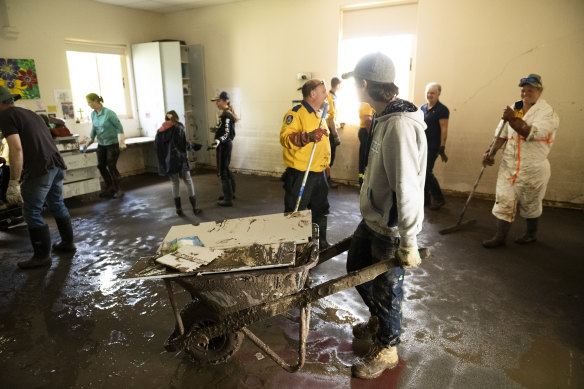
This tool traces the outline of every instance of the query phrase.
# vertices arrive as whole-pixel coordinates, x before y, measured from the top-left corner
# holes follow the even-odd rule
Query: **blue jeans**
[[[45,203],[55,219],[69,218],[69,213],[64,203],[62,192],[63,181],[65,174],[63,169],[56,167],[43,176],[31,178],[25,177],[21,185],[21,193],[23,200],[23,216],[27,224],[29,229],[39,228],[44,226],[45,222],[42,216],[42,210]]]
[[[379,318],[380,330],[378,334],[380,342],[384,345],[395,346],[400,343],[402,311],[401,306],[403,298],[402,288],[405,272],[395,261],[394,254],[399,245],[399,239],[381,235],[370,230],[362,220],[353,236],[348,254],[346,267],[348,272],[356,271],[384,260],[390,260],[395,263],[394,267],[372,280],[355,287],[372,314]]]

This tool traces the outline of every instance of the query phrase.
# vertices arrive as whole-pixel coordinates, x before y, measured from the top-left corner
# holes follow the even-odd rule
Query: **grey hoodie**
[[[398,100],[389,104],[386,109],[375,121],[364,179],[360,194],[360,209],[367,226],[374,231],[387,236],[400,237],[401,245],[409,247],[417,246],[417,234],[421,231],[424,215],[424,190],[427,154],[427,143],[424,131],[426,127],[423,113],[413,104],[404,100]]]

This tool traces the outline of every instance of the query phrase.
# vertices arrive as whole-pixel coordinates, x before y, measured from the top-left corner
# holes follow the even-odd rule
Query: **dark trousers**
[[[312,219],[315,220],[323,216],[328,215],[329,211],[328,192],[328,186],[325,178],[323,172],[309,172],[298,210],[310,209],[312,212]],[[305,172],[290,168],[287,168],[282,177],[284,183],[285,195],[284,202],[285,212],[293,212],[299,195],[304,174]]]
[[[0,200],[4,202],[6,202],[6,194],[8,186],[10,179],[10,167],[5,164],[0,168]]]
[[[366,157],[367,153],[368,131],[364,128],[359,128],[358,132],[359,148],[359,159],[358,163],[359,179],[359,183],[362,184],[362,176],[364,173],[367,162]]]
[[[116,193],[119,189],[120,175],[117,167],[117,163],[120,152],[119,145],[118,143],[106,146],[98,145],[97,152],[98,168],[104,180],[107,189],[112,188]]]
[[[235,182],[234,177],[232,173],[229,169],[233,145],[231,140],[224,143],[220,143],[217,148],[216,155],[217,173],[221,180],[222,181],[227,181],[230,183],[233,194],[235,191]]]
[[[354,233],[348,253],[346,267],[348,272],[352,272],[385,260],[391,260],[396,264],[392,269],[378,276],[375,279],[355,287],[369,309],[370,313],[377,316],[380,324],[379,341],[384,345],[394,346],[400,343],[402,311],[401,307],[403,296],[402,289],[405,271],[395,263],[394,255],[399,245],[399,239],[380,235],[370,230],[362,220]]]
[[[437,179],[434,175],[432,171],[434,167],[435,162],[438,156],[439,149],[432,148],[428,150],[426,175],[425,182],[425,187],[424,192],[426,201],[430,201],[431,198],[433,198],[437,201],[443,201],[444,197]]]
[[[329,166],[332,167],[334,162],[336,153],[336,149],[337,145],[336,144],[333,136],[331,135],[330,134],[329,139],[331,151],[330,163]]]

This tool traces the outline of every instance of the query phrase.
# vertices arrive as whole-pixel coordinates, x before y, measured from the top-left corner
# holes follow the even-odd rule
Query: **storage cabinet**
[[[202,46],[198,45],[188,46],[176,42],[153,42],[136,44],[132,45],[133,64],[137,98],[138,113],[142,136],[154,137],[165,119],[165,113],[170,110],[176,111],[185,128],[188,140],[204,144],[208,142],[206,130],[207,126],[205,93],[203,71]],[[189,155],[191,161],[208,159],[206,148],[202,148],[198,153]]]
[[[67,167],[66,175],[63,181],[63,198],[65,198],[92,193],[100,191],[100,182],[99,173],[97,167],[97,157],[96,153],[80,153],[79,148],[78,135],[66,137],[60,137],[54,138],[55,143],[63,158]]]

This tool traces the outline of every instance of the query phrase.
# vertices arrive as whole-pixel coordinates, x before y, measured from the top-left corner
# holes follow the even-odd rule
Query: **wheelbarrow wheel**
[[[226,362],[230,358],[235,354],[242,344],[244,336],[241,331],[236,331],[216,337],[203,344],[199,344],[193,339],[187,340],[184,351],[191,355],[197,364],[210,364],[214,365]],[[193,301],[186,305],[182,310],[181,314],[185,330],[189,329],[196,330],[201,329],[214,324],[219,320],[218,314],[210,308],[202,303]]]

